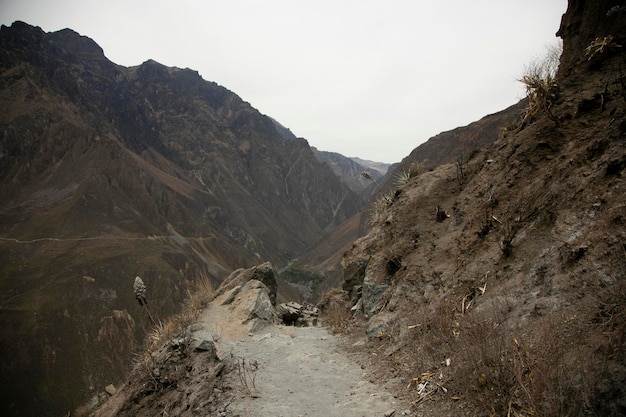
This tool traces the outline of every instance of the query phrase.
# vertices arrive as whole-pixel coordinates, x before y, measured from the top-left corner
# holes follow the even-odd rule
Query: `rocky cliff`
[[[110,62],[95,42],[68,29],[50,34],[20,21],[0,30],[0,208],[0,320],[2,327],[0,354],[3,358],[2,415],[60,415],[84,400],[92,390],[119,378],[129,367],[130,355],[150,326],[142,309],[132,297],[132,281],[139,274],[148,286],[148,305],[158,320],[178,310],[184,294],[201,276],[217,285],[232,269],[268,260],[282,266],[327,232],[356,212],[361,203],[357,195],[341,183],[329,167],[317,160],[305,139],[287,140],[272,121],[226,88],[202,79],[195,70],[166,67],[151,60],[130,69]]]

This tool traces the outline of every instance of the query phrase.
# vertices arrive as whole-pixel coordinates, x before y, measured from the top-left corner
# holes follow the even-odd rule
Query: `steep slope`
[[[317,282],[315,297],[328,288],[339,286],[343,277],[341,264],[342,254],[352,246],[352,242],[365,234],[369,231],[371,221],[384,206],[384,195],[391,196],[397,188],[398,183],[444,164],[460,162],[464,165],[472,153],[493,143],[503,131],[522,121],[524,100],[498,113],[486,116],[471,124],[438,134],[416,148],[400,162],[391,166],[386,174],[376,173],[373,167],[369,171],[380,188],[369,179],[369,188],[364,192],[371,197],[369,202],[360,212],[349,219],[340,226],[326,234],[310,249],[289,266],[286,276],[299,281],[307,279]],[[404,174],[410,175],[405,179]],[[353,172],[353,176],[358,174]]]
[[[312,146],[313,153],[319,161],[328,164],[335,174],[339,178],[352,190],[366,199],[370,196],[371,192],[365,190],[372,185],[370,181],[365,179],[361,176],[361,172],[368,170],[376,180],[384,176],[390,164],[363,160],[358,158],[350,158],[335,152],[322,151]],[[297,140],[297,137],[287,128],[274,119],[271,119],[274,124],[277,131],[284,139],[293,140]]]
[[[623,71],[626,61],[626,25],[626,9],[616,1],[571,1],[558,33],[564,40],[556,97],[551,95],[543,110],[500,138],[486,150],[476,153],[467,161],[466,178],[460,182],[457,165],[445,165],[412,178],[377,212],[370,234],[356,241],[343,259],[345,296],[355,304],[354,333],[369,337],[364,350],[377,353],[371,364],[376,374],[417,406],[420,414],[436,416],[459,415],[624,415],[626,411],[626,297],[626,211],[623,170],[626,165],[626,98]]]
[[[372,170],[368,167],[340,154],[334,152],[320,151],[315,148],[312,148],[316,156],[319,160],[328,164],[335,174],[351,189],[360,195],[366,200],[371,196],[372,190],[372,182],[361,175],[362,171],[369,171],[374,180],[378,180],[384,176],[385,172],[380,172],[380,165],[377,170]]]
[[[525,99],[499,112],[485,116],[479,120],[466,126],[458,127],[449,131],[443,132],[429,139],[417,147],[399,163],[394,165],[380,182],[387,187],[392,187],[401,174],[405,172],[413,175],[446,164],[463,163],[470,157],[472,153],[491,144],[499,137],[501,133],[519,124],[528,101]]]
[[[110,63],[97,43],[68,29],[50,34],[19,21],[0,30],[0,211],[0,320],[3,329],[0,346],[4,376],[1,388],[3,415],[60,415],[85,400],[89,392],[120,378],[129,367],[130,353],[150,327],[144,312],[132,297],[133,277],[141,274],[148,287],[150,310],[159,319],[178,310],[186,290],[201,277],[217,284],[230,270],[268,259],[281,266],[354,213],[361,205],[358,196],[340,182],[328,167],[317,160],[305,140],[285,140],[271,121],[227,89],[202,79],[195,70],[168,68],[151,60],[130,69]]]

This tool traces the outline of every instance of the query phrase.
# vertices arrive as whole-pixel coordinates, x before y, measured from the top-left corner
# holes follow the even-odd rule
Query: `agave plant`
[[[395,180],[397,185],[400,186],[404,185],[408,183],[412,177],[412,174],[410,170],[404,170],[404,169],[395,174]]]

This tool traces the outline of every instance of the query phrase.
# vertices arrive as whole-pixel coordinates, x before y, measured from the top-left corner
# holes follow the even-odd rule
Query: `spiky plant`
[[[147,288],[145,284],[142,279],[138,276],[136,276],[133,287],[135,297],[140,305],[144,307],[148,317],[153,325],[158,329],[159,326],[154,319],[149,310],[147,306],[147,297],[146,299],[147,292]]]
[[[382,189],[375,179],[374,178],[369,171],[362,171],[361,174],[361,176],[368,180],[372,181],[376,186],[379,191],[382,191]]]
[[[398,186],[402,186],[408,183],[412,177],[411,172],[410,170],[405,170],[403,169],[395,174],[395,181]]]

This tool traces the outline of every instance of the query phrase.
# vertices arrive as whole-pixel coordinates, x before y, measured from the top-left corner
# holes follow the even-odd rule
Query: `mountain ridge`
[[[299,254],[322,235],[356,212],[363,202],[324,164],[317,160],[305,139],[285,140],[270,119],[227,89],[204,79],[194,70],[163,66],[152,59],[131,68],[113,64],[94,41],[68,29],[49,33],[20,21],[0,30],[0,192],[5,197],[0,204],[0,290],[0,322],[6,331],[0,338],[0,354],[9,359],[16,343],[23,348],[19,357],[6,365],[2,386],[2,414],[59,415],[85,401],[92,389],[119,379],[129,370],[133,350],[140,346],[151,323],[132,295],[132,281],[139,274],[147,285],[151,313],[161,320],[180,310],[186,292],[204,278],[216,286],[232,269],[250,266],[267,259],[280,266]]]

